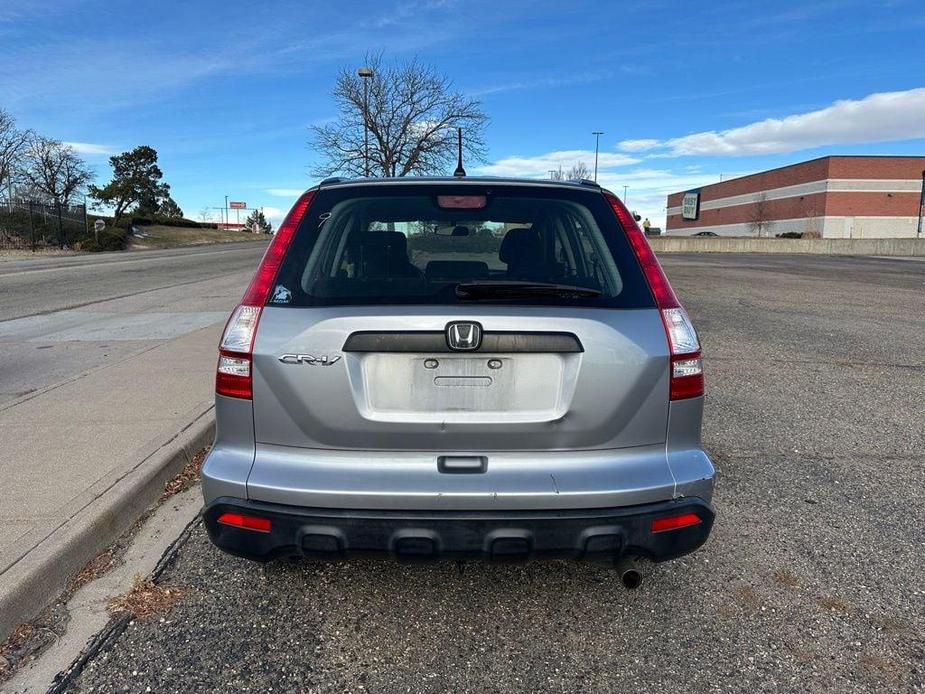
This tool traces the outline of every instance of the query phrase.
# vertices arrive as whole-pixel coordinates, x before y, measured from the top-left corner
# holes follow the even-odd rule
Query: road
[[[0,406],[58,382],[124,358],[159,343],[224,320],[266,247],[264,242],[217,245],[154,251],[34,258],[0,257]]]
[[[664,256],[665,267],[702,334],[707,378],[705,441],[718,467],[717,521],[711,541],[696,554],[652,569],[640,590],[626,593],[606,567],[568,562],[538,562],[520,566],[470,564],[461,575],[454,564],[406,565],[383,561],[254,565],[213,549],[200,525],[180,548],[160,583],[182,591],[182,600],[166,613],[135,621],[93,658],[68,691],[395,691],[871,692],[925,689],[925,541],[921,497],[925,476],[925,428],[921,425],[925,367],[920,338],[925,331],[925,264],[882,259],[720,255]]]

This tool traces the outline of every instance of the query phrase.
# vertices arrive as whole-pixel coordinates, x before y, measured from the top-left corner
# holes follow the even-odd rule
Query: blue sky
[[[74,144],[105,181],[109,176],[107,156],[143,143],[156,147],[175,198],[192,219],[203,207],[222,205],[225,195],[265,208],[277,222],[299,191],[312,185],[308,127],[336,113],[329,93],[339,67],[360,65],[365,51],[385,51],[386,60],[418,56],[446,73],[460,90],[478,96],[491,119],[487,132],[489,161],[471,172],[543,177],[560,162],[565,169],[578,160],[593,165],[594,130],[602,130],[600,180],[621,195],[626,184],[630,206],[661,224],[666,193],[829,153],[925,154],[925,4],[921,0],[774,2],[483,2],[479,0],[400,0],[396,2],[237,2],[73,0],[3,0],[0,4],[0,102],[23,126]]]

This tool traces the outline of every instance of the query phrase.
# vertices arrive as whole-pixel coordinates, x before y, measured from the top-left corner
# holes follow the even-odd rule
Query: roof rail
[[[587,179],[581,179],[576,182],[582,185],[592,186],[598,188],[602,187],[597,182]]]
[[[323,185],[328,184],[341,182],[348,179],[344,177],[334,176],[336,177],[330,177],[325,179],[321,181],[319,185]]]

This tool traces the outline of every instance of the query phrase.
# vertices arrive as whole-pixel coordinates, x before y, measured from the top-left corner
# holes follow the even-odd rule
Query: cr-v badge
[[[285,354],[278,357],[279,361],[285,364],[301,364],[314,365],[329,366],[334,364],[340,360],[342,356],[329,356],[325,355],[317,357],[309,354]]]

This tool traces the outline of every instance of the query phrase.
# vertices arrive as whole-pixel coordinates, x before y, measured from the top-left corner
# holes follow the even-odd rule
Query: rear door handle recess
[[[439,456],[437,460],[438,471],[442,473],[454,474],[467,473],[484,473],[487,469],[487,456]]]

